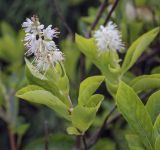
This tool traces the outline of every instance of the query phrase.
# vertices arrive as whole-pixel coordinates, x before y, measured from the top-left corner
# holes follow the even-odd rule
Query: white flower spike
[[[36,67],[38,71],[42,72],[45,74],[49,68],[50,67],[54,67],[57,62],[63,61],[63,54],[57,47],[54,41],[53,42],[53,38],[57,38],[59,33],[57,30],[58,29],[52,29],[52,25],[50,25],[45,29],[44,30],[44,25],[41,25],[39,21],[38,17],[34,16],[31,19],[27,18],[26,21],[22,25],[26,33],[24,40],[26,48],[28,49],[26,53],[28,56],[33,55],[34,55],[34,58],[32,62]]]
[[[100,26],[100,29],[95,32],[94,37],[96,41],[96,46],[97,44],[98,49],[100,52],[113,51],[122,51],[124,48],[124,44],[122,43],[121,34],[119,30],[118,32],[117,25],[110,21],[107,25],[106,27],[102,26]]]

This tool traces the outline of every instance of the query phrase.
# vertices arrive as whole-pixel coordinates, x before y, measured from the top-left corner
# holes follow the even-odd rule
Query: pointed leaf
[[[150,115],[151,118],[152,120],[153,125],[156,119],[160,113],[160,91],[158,91],[156,92],[150,96],[147,102],[146,107],[147,110]]]
[[[104,80],[104,76],[92,76],[94,77],[89,77],[83,81],[81,82],[80,87],[78,101],[78,103],[82,105],[86,105],[87,101],[97,89],[103,81]]]
[[[153,126],[150,117],[143,104],[132,88],[127,85],[123,82],[120,82],[116,97],[117,103],[119,110],[127,121],[135,133],[139,136],[146,148],[150,149],[148,150],[153,150],[152,132],[152,128]]]
[[[130,47],[127,52],[123,63],[122,66],[123,73],[124,73],[129,70],[141,55],[146,49],[149,45],[154,39],[156,37],[160,30],[158,26],[157,28],[155,28],[148,32],[144,34],[135,41],[133,43]]]
[[[25,87],[18,91],[16,94],[17,97],[27,100],[27,101],[39,104],[41,104],[45,105],[50,108],[57,112],[59,115],[69,120],[69,112],[67,106],[58,99],[59,98],[53,95],[53,94],[38,86],[34,85],[29,85]]]
[[[149,89],[158,88],[160,88],[160,74],[155,74],[151,75],[143,75],[135,78],[130,82],[130,86],[137,92],[135,93],[139,93]]]
[[[88,107],[95,107],[99,108],[102,101],[103,101],[104,97],[103,95],[99,94],[95,94],[91,96],[88,101],[86,105]]]
[[[90,107],[76,106],[73,111],[71,117],[72,122],[73,126],[79,130],[79,132],[83,133],[90,127],[93,122],[96,115],[97,109],[94,107]]]

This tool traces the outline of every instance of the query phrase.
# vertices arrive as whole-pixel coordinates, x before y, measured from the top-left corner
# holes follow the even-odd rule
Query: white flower
[[[60,62],[64,60],[63,53],[61,51],[57,50],[53,52],[53,57],[52,58],[53,62]]]
[[[100,29],[95,32],[94,37],[96,41],[96,45],[97,45],[99,51],[103,52],[110,51],[114,51],[118,50],[120,51],[124,49],[124,44],[122,43],[121,34],[118,30],[116,24],[114,24],[110,21],[107,25],[106,27],[102,26],[100,26]]]
[[[26,21],[27,22],[23,22],[22,27],[24,28],[25,32],[30,32],[33,24],[34,23],[30,20],[32,19],[27,18]]]
[[[33,16],[31,19],[27,18],[26,20],[27,21],[23,23],[22,26],[27,34],[27,32],[35,33],[40,32],[44,27],[44,25],[41,25],[38,19],[38,18]]]
[[[61,51],[57,50],[58,51],[44,51],[43,53],[39,53],[37,57],[39,59],[35,59],[34,62],[35,65],[38,71],[42,72],[46,72],[49,68],[50,67],[54,67],[56,63],[60,62],[64,60],[63,53]]]
[[[51,40],[56,37],[57,39],[59,32],[56,30],[58,29],[54,29],[50,28],[53,26],[51,25],[50,25],[45,29],[44,28],[43,32],[45,39],[47,39]]]
[[[24,40],[27,50],[26,54],[29,56],[30,55],[34,55],[34,58],[32,62],[36,67],[38,71],[46,73],[49,67],[54,67],[57,62],[63,61],[63,54],[57,47],[54,41],[53,40],[54,37],[58,37],[59,31],[58,33],[57,29],[52,29],[52,25],[50,25],[45,29],[44,30],[44,26],[40,24],[39,19],[36,17],[34,16],[30,19],[26,18],[26,22],[25,22],[21,25],[23,26],[26,33]]]
[[[43,45],[45,50],[51,50],[49,51],[54,50],[58,50],[58,49],[54,41],[51,41],[43,40]]]

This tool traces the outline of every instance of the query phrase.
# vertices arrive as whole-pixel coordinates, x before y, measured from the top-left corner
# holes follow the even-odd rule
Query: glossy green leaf
[[[149,89],[158,88],[160,88],[160,74],[154,74],[152,75],[144,75],[137,77],[130,82],[129,85],[137,92],[135,93],[139,93],[145,91]]]
[[[84,105],[88,103],[88,101],[87,101],[97,89],[103,81],[104,80],[104,76],[92,76],[94,77],[89,77],[83,81],[81,82],[80,87],[78,101],[79,104]]]
[[[145,107],[137,95],[132,88],[127,85],[123,82],[120,82],[116,97],[117,103],[118,108],[133,130],[140,138],[145,146],[148,150],[153,150],[152,131],[153,126],[152,123],[151,119]]]
[[[133,43],[130,47],[127,52],[123,63],[122,66],[123,73],[124,73],[129,70],[141,55],[146,49],[149,45],[154,39],[157,35],[158,34],[160,29],[159,28],[158,26],[157,28],[155,28],[148,32],[144,34],[135,41]]]
[[[36,103],[45,105],[50,108],[54,110],[61,116],[69,120],[69,112],[67,106],[58,99],[59,98],[53,95],[53,94],[38,86],[34,85],[29,85],[25,87],[18,91],[16,94],[17,97],[21,98],[33,103]]]
[[[153,125],[156,119],[160,113],[160,91],[158,91],[156,92],[150,96],[147,102],[146,107],[147,110],[150,115],[151,118],[152,120]]]

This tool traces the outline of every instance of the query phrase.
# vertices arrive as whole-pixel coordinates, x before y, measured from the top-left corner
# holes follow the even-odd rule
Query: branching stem
[[[99,8],[93,23],[92,23],[89,31],[87,35],[86,35],[88,38],[92,36],[91,35],[92,30],[94,30],[103,13],[108,3],[108,0],[104,0],[101,4]]]
[[[115,0],[115,1],[109,13],[108,14],[108,15],[105,20],[104,25],[105,27],[111,17],[113,12],[114,12],[115,8],[117,7],[118,3],[120,0]]]

